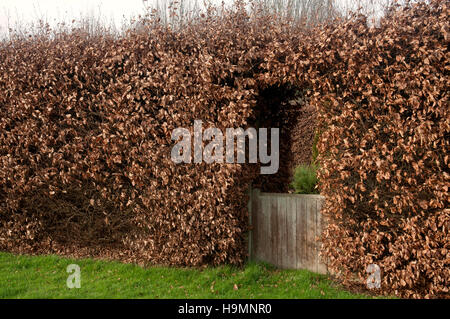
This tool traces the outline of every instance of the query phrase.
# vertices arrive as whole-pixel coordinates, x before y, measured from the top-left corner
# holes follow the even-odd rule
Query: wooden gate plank
[[[296,268],[296,236],[297,231],[296,230],[297,227],[296,222],[296,200],[292,198],[287,198],[286,220],[287,228],[286,235],[286,244],[287,250],[286,254],[287,258],[286,263],[287,268]]]
[[[296,213],[297,217],[296,216],[297,226],[297,269],[304,269],[306,266],[305,262],[306,258],[306,220],[305,216],[306,206],[306,200],[303,198],[297,198],[297,209]]]
[[[307,233],[306,235],[307,239],[308,265],[308,269],[312,271],[316,271],[316,240],[315,235],[316,219],[316,215],[315,211],[316,207],[316,199],[308,199],[307,216]]]
[[[325,227],[325,222],[324,224],[321,212],[323,204],[323,200],[319,199],[318,201],[317,199],[317,209],[316,207],[318,222],[317,229],[318,231],[317,236],[319,237],[317,253],[320,254],[321,244],[321,240],[320,240],[322,232],[323,231]],[[327,272],[327,267],[322,257],[319,254],[318,261],[318,265],[317,272],[322,274],[326,274]]]
[[[287,210],[287,197],[278,197],[278,218],[279,222],[278,249],[278,261],[279,265],[283,268],[287,268],[287,234],[286,236],[287,230],[286,216]]]
[[[279,234],[279,220],[277,212],[278,206],[276,197],[269,196],[270,206],[270,212],[271,234],[271,263],[277,266],[279,266],[278,256],[279,254],[279,248],[278,250],[279,240],[278,238]]]
[[[262,257],[264,261],[270,262],[271,258],[271,238],[270,215],[270,208],[268,199],[265,197],[261,197],[261,210],[263,218],[262,219],[262,231],[260,235],[261,243]]]

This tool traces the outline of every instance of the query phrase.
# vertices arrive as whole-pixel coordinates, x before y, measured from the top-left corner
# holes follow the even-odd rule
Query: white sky
[[[114,21],[118,28],[121,24],[124,16],[128,21],[131,17],[144,12],[143,0],[0,0],[0,33],[5,32],[9,21],[10,27],[18,22],[22,24],[28,24],[43,18],[51,24],[57,21],[70,21],[74,18],[78,18],[81,16],[92,16],[105,18],[105,21]]]
[[[70,22],[73,18],[77,19],[81,17],[92,16],[99,18],[109,24],[112,22],[120,29],[124,20],[129,21],[132,17],[144,12],[144,5],[142,0],[0,0],[0,38],[7,33],[7,27],[19,24],[23,26],[34,23],[40,19],[43,19],[51,25],[63,21]],[[342,4],[354,4],[362,0],[338,0]],[[212,0],[211,2],[220,4],[223,0]],[[147,0],[149,4],[156,3],[157,0]],[[234,0],[225,0],[225,3],[230,3]],[[387,0],[377,0],[381,2]],[[199,3],[204,2],[200,0]]]

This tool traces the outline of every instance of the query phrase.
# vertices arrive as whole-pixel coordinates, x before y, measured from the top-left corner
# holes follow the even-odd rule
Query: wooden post
[[[248,235],[248,255],[249,260],[252,260],[253,258],[253,232],[252,227],[253,223],[252,218],[252,207],[253,195],[252,186],[250,183],[248,191],[249,195],[248,207],[249,221],[249,227],[250,229]]]

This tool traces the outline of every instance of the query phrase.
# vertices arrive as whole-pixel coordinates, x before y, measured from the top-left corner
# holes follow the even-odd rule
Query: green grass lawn
[[[371,298],[370,296],[355,294],[345,291],[338,287],[325,276],[302,270],[279,270],[265,264],[257,263],[251,263],[241,268],[229,266],[212,267],[203,269],[160,267],[143,268],[135,265],[89,259],[76,260],[53,256],[20,256],[0,252],[0,298],[169,298],[287,298]],[[69,289],[66,284],[67,279],[70,274],[65,271],[69,264],[76,264],[80,266],[81,272],[81,288]]]

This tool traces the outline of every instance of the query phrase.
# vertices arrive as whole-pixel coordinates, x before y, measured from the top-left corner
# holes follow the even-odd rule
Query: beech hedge
[[[281,190],[289,184],[291,171],[300,161],[309,162],[310,158],[293,154],[292,149],[310,154],[316,127],[319,132],[318,151],[320,192],[327,198],[323,213],[329,221],[323,237],[322,254],[334,271],[348,281],[356,276],[365,281],[368,264],[378,264],[382,271],[381,292],[410,297],[448,296],[450,272],[448,188],[449,184],[449,106],[448,0],[435,0],[427,4],[406,5],[390,12],[377,26],[370,26],[363,16],[328,23],[309,30],[286,23],[272,16],[250,16],[241,3],[219,15],[212,10],[178,30],[151,21],[121,37],[86,35],[82,30],[12,39],[0,43],[0,249],[22,253],[50,253],[118,259],[129,262],[194,266],[244,263],[247,254],[246,237],[248,230],[247,191],[250,184]],[[281,127],[281,171],[273,176],[259,176],[258,164],[176,164],[171,161],[172,131],[179,126],[192,129],[194,120],[202,120],[204,127]],[[309,124],[298,118],[308,116]]]

